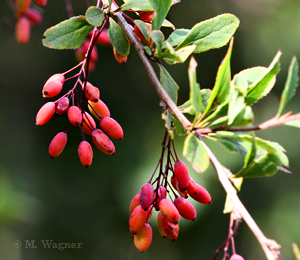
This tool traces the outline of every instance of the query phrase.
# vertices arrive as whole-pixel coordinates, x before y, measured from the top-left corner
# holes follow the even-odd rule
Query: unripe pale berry
[[[114,139],[122,139],[124,135],[122,127],[121,127],[117,121],[110,117],[103,117],[99,119],[100,125],[100,126],[104,132]]]
[[[68,118],[71,124],[75,126],[79,126],[82,122],[82,113],[79,107],[75,106],[70,106],[67,113],[68,114]]]
[[[84,112],[83,117],[83,130],[86,134],[91,135],[92,135],[92,131],[96,128],[96,123],[92,116],[86,112]]]
[[[174,241],[177,240],[179,233],[179,226],[180,225],[169,222],[163,215],[162,220],[162,222],[163,228],[168,238]]]
[[[162,220],[164,218],[161,212],[159,212],[157,216],[157,221],[159,232],[162,236],[163,237],[167,237],[166,233],[165,232],[163,227]]]
[[[30,22],[27,17],[23,16],[25,17],[20,18],[17,22],[15,30],[15,34],[17,42],[22,43],[20,44],[25,44],[29,41],[31,32],[31,26]]]
[[[140,11],[138,12],[140,16],[140,17],[143,21],[150,22],[152,21],[155,16],[155,11]]]
[[[43,6],[47,4],[47,0],[34,0],[35,3],[40,6]]]
[[[174,174],[178,183],[179,187],[182,189],[186,189],[189,184],[190,177],[188,171],[188,169],[185,163],[181,161],[176,161],[174,165]]]
[[[81,141],[78,148],[78,152],[79,158],[81,162],[85,167],[89,167],[91,165],[93,157],[93,151],[91,146],[89,142],[85,141]]]
[[[145,211],[140,205],[136,207],[135,207],[132,212],[130,216],[129,222],[129,226],[132,234],[137,234],[142,228],[146,222],[148,213],[149,212]]]
[[[31,3],[31,0],[16,0],[15,4],[16,3],[17,10],[21,12],[22,13],[26,12],[29,7]]]
[[[129,213],[131,214],[134,208],[138,206],[139,204],[140,206],[140,193],[137,193],[133,198],[130,204],[129,209]]]
[[[67,134],[63,132],[59,132],[52,140],[49,146],[49,154],[51,158],[53,158],[57,157],[61,154],[65,147],[67,142]]]
[[[233,254],[230,258],[229,260],[243,260],[245,259],[241,256],[237,254]]]
[[[49,82],[44,85],[42,92],[44,98],[47,97],[53,97],[57,95],[61,92],[62,88],[62,83],[60,81],[54,80]]]
[[[151,226],[147,223],[146,222],[138,233],[134,235],[134,243],[137,249],[141,252],[143,252],[148,249],[152,241],[152,230]]]
[[[180,215],[177,209],[173,203],[173,202],[165,198],[159,202],[159,208],[163,215],[168,221],[172,223],[177,224],[180,218]]]
[[[56,105],[55,109],[55,113],[59,115],[63,114],[67,112],[69,107],[69,98],[65,97],[62,97],[56,101],[55,104]]]
[[[105,133],[99,129],[94,129],[92,133],[92,135],[93,141],[96,147],[101,151],[106,154],[111,155],[115,153],[115,148],[113,143]]]
[[[153,201],[154,190],[152,185],[149,183],[147,183],[142,186],[140,194],[140,203],[143,209],[146,210],[150,207]]]
[[[205,188],[200,185],[196,183],[190,178],[190,182],[187,188],[188,194],[195,200],[203,204],[207,204],[211,203],[211,197],[209,193]]]
[[[178,197],[174,200],[174,204],[175,206],[178,210],[180,215],[184,218],[188,220],[194,221],[196,218],[197,213],[195,207],[186,199],[182,197]]]
[[[41,107],[36,116],[36,125],[42,125],[48,122],[51,118],[55,112],[55,103],[53,102],[47,102]]]
[[[85,91],[85,97],[89,100],[95,102],[97,102],[99,100],[100,96],[100,92],[98,88],[93,86],[91,83],[87,82],[86,84]],[[83,86],[83,91],[84,89],[84,84]]]
[[[107,106],[102,100],[98,99],[98,101],[96,102],[88,101],[89,106],[88,107],[91,113],[98,119],[100,119],[100,117],[98,116],[104,117],[108,117],[110,116],[110,112]]]
[[[117,52],[114,47],[113,49],[113,53],[116,60],[122,65],[124,65],[126,63],[127,59],[128,56],[125,56],[118,53]]]

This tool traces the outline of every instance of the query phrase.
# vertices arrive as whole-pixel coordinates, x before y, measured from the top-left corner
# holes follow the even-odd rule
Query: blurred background
[[[80,141],[80,131],[75,128],[68,132],[68,143],[64,151],[58,158],[51,160],[48,154],[49,143],[56,134],[69,126],[65,115],[53,118],[44,126],[35,126],[35,115],[45,101],[40,92],[46,80],[53,74],[66,71],[77,64],[73,50],[53,50],[43,47],[41,41],[44,30],[67,18],[65,1],[51,0],[43,9],[43,23],[33,26],[30,42],[25,45],[17,44],[13,30],[16,22],[12,9],[4,1],[0,2],[1,25],[0,30],[0,234],[0,249],[1,259],[10,260],[55,260],[158,259],[171,260],[190,259],[212,259],[216,250],[223,242],[227,236],[229,216],[222,213],[226,195],[213,168],[200,175],[190,168],[190,175],[200,184],[207,188],[212,196],[214,202],[209,205],[196,205],[198,214],[196,222],[180,221],[180,235],[176,242],[161,238],[156,227],[155,213],[150,222],[153,229],[153,240],[149,250],[140,254],[135,247],[128,230],[129,204],[132,198],[149,179],[159,159],[164,129],[158,97],[133,48],[125,67],[116,62],[110,47],[98,47],[99,57],[95,71],[90,74],[90,81],[101,90],[101,99],[109,106],[112,115],[123,127],[125,134],[124,141],[114,141],[117,153],[113,156],[107,156],[94,148],[94,161],[89,169],[84,168],[78,159],[77,148]],[[240,26],[236,32],[231,64],[233,74],[254,66],[268,66],[279,49],[282,53],[281,68],[274,91],[254,106],[256,125],[272,117],[277,113],[280,95],[285,83],[288,66],[293,55],[300,56],[300,2],[295,0],[223,0],[203,1],[185,0],[171,8],[168,18],[178,28],[190,28],[195,24],[223,13],[234,13],[240,20]],[[291,246],[294,242],[300,244],[300,194],[299,190],[300,178],[298,173],[300,150],[299,129],[284,126],[258,133],[260,137],[279,142],[286,149],[293,175],[280,172],[270,178],[246,179],[239,194],[242,201],[267,237],[274,239],[282,246],[283,259],[294,259]],[[223,48],[196,55],[198,80],[202,88],[212,88],[218,67],[228,48]],[[262,249],[246,224],[242,222],[235,240],[237,252],[247,259],[265,259]],[[167,68],[180,86],[179,105],[188,99],[187,63]],[[242,158],[239,154],[228,153],[218,144],[208,143],[222,163],[234,172],[241,166]],[[41,240],[51,240],[55,243],[82,243],[75,249],[44,248]],[[289,105],[287,111],[300,112],[299,92]],[[72,1],[75,15],[85,14],[83,1]],[[177,151],[181,160],[183,138],[175,137]],[[167,28],[165,34],[172,32]],[[65,84],[65,88],[73,86]]]

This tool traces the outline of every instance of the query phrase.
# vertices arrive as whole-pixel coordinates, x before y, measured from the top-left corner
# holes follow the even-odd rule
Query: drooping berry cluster
[[[130,232],[134,239],[134,244],[139,251],[145,251],[150,245],[152,241],[152,229],[149,223],[152,213],[153,208],[158,211],[157,220],[159,232],[163,237],[167,237],[172,240],[177,240],[179,232],[179,224],[180,216],[187,220],[195,221],[197,213],[193,205],[187,200],[188,196],[201,203],[208,204],[211,202],[211,197],[208,191],[200,185],[194,182],[194,180],[189,176],[188,169],[184,162],[179,160],[176,153],[173,141],[166,131],[162,145],[162,152],[158,163],[149,181],[143,185],[140,192],[134,196],[129,206],[130,215],[129,222]],[[165,152],[167,150],[167,161],[165,165],[163,163]],[[153,180],[157,170],[159,171],[157,177]]]
[[[44,98],[51,98],[56,96],[61,93],[65,81],[78,77],[77,80],[72,89],[55,101],[50,101],[46,103],[41,107],[36,116],[36,125],[43,125],[49,121],[55,113],[58,115],[66,114],[71,125],[72,126],[62,132],[59,132],[52,140],[49,147],[49,154],[52,159],[60,155],[64,149],[67,142],[67,132],[74,126],[80,127],[82,134],[82,140],[79,145],[78,150],[78,154],[81,162],[85,167],[89,167],[91,165],[93,156],[93,151],[89,142],[85,140],[85,134],[90,135],[95,146],[104,153],[110,155],[115,153],[115,148],[113,143],[110,138],[119,139],[123,139],[123,132],[122,128],[116,120],[110,117],[110,113],[109,109],[106,105],[100,98],[100,90],[87,81],[81,81],[80,76],[84,68],[85,62],[79,63],[82,67],[79,73],[66,79],[64,76],[78,66],[67,72],[55,74],[48,79],[43,87],[42,94]],[[94,117],[99,121],[99,125],[101,129],[97,128]],[[81,100],[79,100],[78,87],[81,92],[82,90]],[[87,104],[88,108],[92,115],[85,110],[85,103]]]
[[[17,0],[14,2],[8,2],[14,11],[17,22],[15,28],[15,35],[17,42],[24,44],[25,44],[30,40],[31,30],[31,26],[34,25],[39,24],[41,23],[43,19],[41,13],[38,9],[34,8],[31,7],[32,0]],[[38,6],[43,6],[47,4],[47,0],[34,0],[35,4],[40,5]]]

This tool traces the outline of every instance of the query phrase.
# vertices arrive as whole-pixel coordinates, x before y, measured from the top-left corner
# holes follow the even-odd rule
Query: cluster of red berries
[[[134,196],[129,206],[130,215],[129,224],[130,232],[134,239],[134,243],[137,249],[142,252],[146,250],[150,245],[152,241],[152,229],[149,223],[152,213],[153,208],[158,211],[157,220],[159,232],[163,237],[167,237],[172,240],[177,240],[179,232],[179,223],[180,216],[187,220],[195,221],[197,213],[195,207],[187,200],[188,196],[201,203],[206,204],[211,203],[211,197],[208,191],[203,187],[195,182],[189,175],[188,169],[185,163],[179,160],[175,151],[173,141],[170,137],[166,146],[167,132],[166,132],[163,143],[162,155],[159,160],[158,164],[148,183],[143,185],[140,192]],[[163,161],[164,153],[167,148],[168,153],[166,165],[163,168]],[[153,182],[152,180],[156,171],[159,167],[159,172],[158,176]],[[173,144],[173,148],[175,155],[175,159],[171,150],[171,142]],[[168,174],[170,170],[172,174],[169,181]],[[172,202],[171,195],[172,193],[175,198]],[[153,185],[157,185],[155,189]],[[170,199],[167,198],[169,195]]]
[[[104,153],[110,155],[115,153],[115,148],[113,143],[109,137],[116,139],[123,139],[123,132],[122,128],[117,121],[110,117],[110,112],[107,106],[100,98],[100,92],[98,88],[94,86],[89,82],[85,81],[83,82],[78,79],[74,87],[64,95],[55,101],[50,101],[46,103],[41,107],[36,116],[36,125],[42,125],[48,122],[52,117],[55,114],[59,115],[66,114],[71,125],[68,129],[63,132],[59,132],[52,140],[49,147],[49,154],[52,159],[60,155],[64,149],[67,142],[67,131],[73,126],[77,126],[81,128],[83,138],[78,147],[78,154],[81,162],[85,167],[89,167],[91,165],[93,156],[93,151],[90,143],[85,140],[84,134],[90,135],[95,146]],[[62,90],[64,82],[72,78],[64,79],[67,72],[55,74],[48,79],[45,84],[42,91],[43,97],[48,98],[57,96]],[[82,99],[80,103],[78,97],[77,86],[81,86],[82,94]],[[91,116],[88,112],[84,110],[84,104],[87,100],[88,108],[92,114]],[[92,115],[97,119],[102,130],[96,128],[96,123]]]
[[[12,3],[12,7],[15,11],[15,16],[17,19],[17,21],[15,29],[15,34],[17,42],[24,44],[25,44],[29,41],[31,33],[31,26],[34,25],[39,24],[41,23],[43,19],[41,13],[37,9],[29,7],[31,6],[31,4],[32,0],[16,0],[14,6]],[[47,0],[34,0],[35,4],[40,5],[38,6],[43,6],[47,4]]]

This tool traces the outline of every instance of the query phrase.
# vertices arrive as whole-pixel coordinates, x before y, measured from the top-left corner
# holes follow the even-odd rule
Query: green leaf
[[[276,79],[276,75],[278,74],[280,68],[279,59],[281,55],[281,52],[279,51],[268,68],[262,76],[261,78],[260,78],[255,82],[250,85],[248,89],[246,98],[245,99],[246,103],[250,106],[269,93],[273,87]]]
[[[201,118],[199,121],[199,123],[197,123],[197,127],[202,127],[206,124],[208,124],[220,118],[226,116],[228,112],[228,108],[229,100],[219,105],[216,107],[215,107],[213,112],[202,120]],[[227,118],[228,120],[228,117]]]
[[[174,49],[167,41],[166,46],[167,47],[164,53],[160,55],[161,56],[156,55],[157,58],[163,58],[168,64],[173,65],[179,63],[183,63],[193,52],[196,46],[194,45],[184,47],[176,51]]]
[[[159,30],[165,19],[168,13],[171,6],[173,0],[151,0],[149,1],[155,12],[156,14],[153,20],[152,21],[152,29],[155,30]]]
[[[211,94],[210,99],[206,108],[206,109],[203,113],[202,118],[209,112],[213,103],[222,104],[226,99],[228,95],[230,90],[231,74],[230,61],[232,49],[233,41],[233,37],[230,42],[228,50],[218,70],[215,84]]]
[[[176,46],[177,45],[181,42],[183,41],[183,40],[187,35],[190,31],[191,30],[185,29],[178,29],[173,32],[172,32],[168,38],[164,43],[163,48],[166,48],[166,42],[170,43],[172,46]]]
[[[134,20],[134,22],[138,27],[145,38],[149,43],[150,38],[149,36],[149,32],[151,31],[149,27],[149,25],[148,25],[144,22],[140,20]]]
[[[130,52],[130,44],[126,36],[126,35],[120,26],[111,18],[109,20],[110,24],[108,32],[108,35],[111,42],[117,53],[124,56],[128,56]]]
[[[103,23],[105,19],[105,15],[103,11],[98,7],[94,6],[92,6],[88,8],[85,15],[86,15],[86,20],[92,25],[96,27],[100,27]]]
[[[178,136],[187,135],[187,134],[184,128],[180,122],[175,116],[171,115],[173,124],[174,124],[175,129],[178,135]]]
[[[84,16],[76,16],[78,17],[73,17],[47,29],[44,33],[45,38],[42,41],[44,46],[49,48],[56,49],[75,49],[80,47],[83,43],[90,32],[93,28],[93,26],[89,24],[86,20]]]
[[[177,47],[176,49],[182,48],[182,47],[190,45],[198,45],[194,52],[197,53],[204,52],[215,48],[219,48],[227,44],[239,25],[239,19],[235,16],[231,14],[223,14],[208,20],[199,23],[194,26],[187,35]]]
[[[177,84],[168,72],[163,66],[158,63],[157,64],[159,65],[160,73],[160,81],[167,93],[174,102],[175,104],[177,103],[178,91],[179,88]]]
[[[156,47],[155,50],[154,56],[156,57],[160,57],[161,55],[161,50],[163,41],[163,37],[164,37],[161,31],[156,30],[154,31],[148,30],[148,27],[146,27],[146,29],[152,40],[155,44]]]
[[[136,11],[141,11],[139,10],[148,11],[153,11],[153,9],[150,3],[149,4],[149,0],[124,0],[124,4],[117,10],[120,11],[125,11],[130,9]]]
[[[285,84],[285,87],[282,93],[279,108],[276,117],[278,118],[281,114],[283,111],[285,107],[295,94],[296,90],[296,89],[298,86],[299,79],[298,72],[298,67],[299,69],[298,63],[296,57],[293,57],[289,67],[287,80]]]
[[[188,71],[189,80],[190,90],[190,96],[189,98],[192,105],[195,111],[197,111],[197,113],[201,115],[204,110],[204,107],[202,103],[202,99],[200,90],[200,86],[197,82],[197,78],[196,73],[197,64],[196,60],[192,57],[190,60]]]
[[[192,166],[197,172],[201,173],[203,172],[208,168],[210,161],[209,157],[205,148],[198,138],[194,135],[193,134],[189,134],[186,138],[184,143],[183,152],[183,156],[190,162]]]

